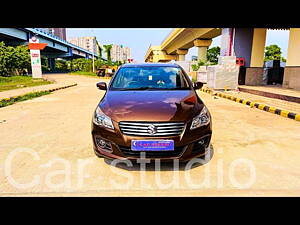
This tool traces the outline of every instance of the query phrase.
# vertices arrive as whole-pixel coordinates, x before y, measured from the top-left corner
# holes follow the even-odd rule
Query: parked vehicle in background
[[[97,70],[97,76],[102,77],[106,76],[105,75],[105,69],[103,68],[101,68]]]
[[[97,70],[97,76],[102,77],[112,77],[117,69],[119,68],[115,66],[108,67],[110,66],[106,66]]]

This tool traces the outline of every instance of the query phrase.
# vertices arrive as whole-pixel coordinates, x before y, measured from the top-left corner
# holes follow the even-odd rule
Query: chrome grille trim
[[[132,128],[143,129],[147,130],[148,129],[146,125],[145,127],[135,126],[124,125],[120,125],[119,124],[120,128],[125,128],[123,129],[128,128]]]
[[[159,123],[155,122],[157,123],[141,122],[140,123],[134,122],[120,122],[120,125],[135,125],[144,126],[142,125],[147,126],[152,125],[157,126],[155,125],[159,126],[174,125],[184,125],[184,123],[183,122],[179,122],[169,123],[170,122],[165,123],[163,122]]]
[[[150,137],[157,136],[171,136],[180,135],[181,133],[182,132],[176,133],[161,133],[151,134],[145,133],[129,132],[124,132],[122,133],[136,136],[152,136]]]
[[[149,125],[142,127],[144,126],[138,126],[124,125],[120,125],[122,124],[118,125],[121,127],[119,128],[125,128],[123,129],[128,128],[132,128],[143,129],[147,130]],[[157,127],[158,130],[172,128],[172,129],[177,128],[182,128],[182,126],[166,126],[161,127]]]
[[[161,136],[159,137],[166,136],[176,136],[180,135],[183,131],[186,123],[180,122],[132,122],[119,122],[119,126],[122,133],[127,135],[134,136],[145,136],[150,137]],[[149,126],[153,124],[156,128],[156,133],[152,134],[148,132],[148,126]]]

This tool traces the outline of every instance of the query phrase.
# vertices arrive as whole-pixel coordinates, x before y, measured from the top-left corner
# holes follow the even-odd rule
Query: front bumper
[[[92,122],[92,133],[93,147],[95,152],[97,156],[106,158],[110,159],[131,160],[136,160],[140,158],[142,152],[142,156],[148,159],[159,159],[162,161],[171,161],[175,159],[182,161],[187,161],[193,158],[200,157],[205,155],[209,149],[212,132],[211,128],[211,124],[196,129],[191,131],[189,122],[186,126],[183,132],[180,136],[158,137],[151,137],[131,136],[122,134],[118,126],[118,123],[114,123],[115,130],[112,130],[97,126],[97,125]],[[131,140],[146,140],[148,139],[167,140],[174,140],[174,145],[175,147],[174,151],[155,151],[147,152],[131,151]],[[103,145],[99,144],[102,140],[109,144]]]

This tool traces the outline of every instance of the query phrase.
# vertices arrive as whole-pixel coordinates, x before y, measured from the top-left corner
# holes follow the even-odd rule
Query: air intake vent
[[[174,151],[144,151],[142,152],[146,154],[145,157],[148,158],[158,158],[156,157],[162,158],[167,157],[165,158],[172,157],[177,157],[182,154],[182,152],[186,150],[187,148],[187,146],[182,146],[180,147],[176,147],[175,146]],[[122,146],[118,146],[119,148],[123,153],[126,157],[140,157],[140,153],[143,151],[132,151],[130,147]]]

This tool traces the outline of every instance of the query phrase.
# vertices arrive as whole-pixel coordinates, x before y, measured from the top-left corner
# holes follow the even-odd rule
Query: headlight
[[[202,110],[198,116],[194,117],[192,122],[191,127],[190,129],[192,130],[208,124],[210,123],[210,116],[207,108],[204,106]]]
[[[114,128],[111,118],[105,115],[101,110],[99,106],[98,106],[95,111],[93,119],[93,122],[99,126],[105,127],[107,128],[114,129]]]

